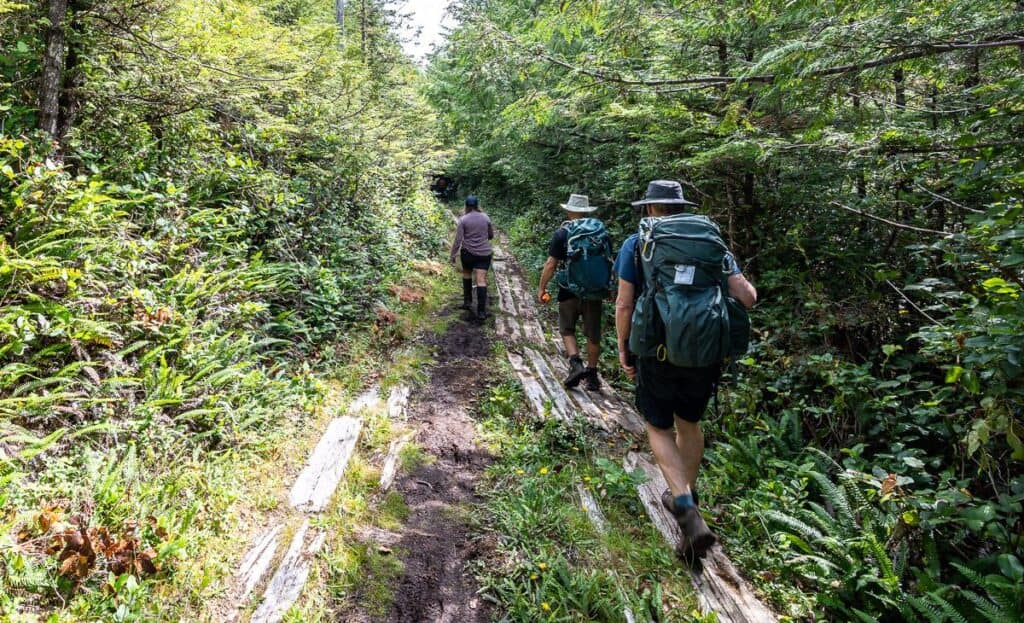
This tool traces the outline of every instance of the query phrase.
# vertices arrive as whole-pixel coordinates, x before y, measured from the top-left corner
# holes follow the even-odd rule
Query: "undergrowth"
[[[530,411],[518,382],[506,381],[492,384],[480,406],[480,435],[498,458],[489,469],[483,492],[485,499],[474,518],[478,531],[497,545],[492,559],[483,561],[476,571],[488,598],[498,601],[507,621],[625,621],[627,608],[640,620],[687,621],[698,619],[687,573],[644,514],[635,490],[642,476],[625,472],[620,465],[602,456],[600,435],[581,420],[566,423],[551,417],[541,420],[525,415]],[[610,527],[607,533],[600,533],[589,520],[576,488],[580,485],[588,489],[597,500]]]

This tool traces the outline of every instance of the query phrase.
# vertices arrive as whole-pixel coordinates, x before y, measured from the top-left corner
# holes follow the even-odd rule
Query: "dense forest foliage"
[[[627,202],[638,198],[649,179],[679,178],[726,232],[763,301],[753,314],[758,338],[750,354],[733,365],[724,414],[709,423],[708,505],[732,555],[783,613],[802,620],[1018,621],[1024,614],[1024,469],[1024,224],[1021,192],[1024,188],[1024,3],[1007,0],[892,0],[825,2],[802,0],[599,1],[467,0],[454,4],[459,23],[430,66],[429,96],[443,118],[444,136],[460,149],[449,172],[483,195],[485,207],[504,222],[517,249],[538,267],[568,192],[586,192],[621,239],[636,226]]]
[[[32,612],[56,612],[54,620],[148,620],[198,616],[218,591],[240,544],[232,531],[244,468],[289,430],[299,429],[325,392],[314,371],[348,359],[370,361],[361,338],[391,299],[387,286],[402,277],[412,260],[434,252],[450,223],[424,189],[435,142],[431,111],[418,90],[421,73],[402,52],[393,27],[400,18],[393,3],[364,1],[348,8],[341,24],[333,3],[310,0],[60,0],[26,3],[0,1],[0,620],[35,620]]]

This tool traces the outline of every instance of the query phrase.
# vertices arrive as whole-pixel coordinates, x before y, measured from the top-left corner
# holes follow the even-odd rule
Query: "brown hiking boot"
[[[661,497],[662,504],[674,517],[681,530],[683,538],[676,552],[681,558],[689,562],[693,562],[703,557],[715,543],[717,539],[704,520],[696,506],[684,508],[680,510],[675,508],[674,499],[670,490],[665,490]]]

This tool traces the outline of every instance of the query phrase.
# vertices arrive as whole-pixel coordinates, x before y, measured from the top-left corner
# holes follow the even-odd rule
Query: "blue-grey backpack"
[[[741,304],[730,297],[728,288],[729,250],[717,225],[706,216],[679,214],[662,217],[648,217],[641,220],[637,245],[638,264],[643,276],[643,290],[635,304],[628,348],[639,357],[652,357],[679,367],[705,367],[718,364],[728,357],[745,353],[749,343],[750,322],[746,311]]]
[[[567,232],[567,256],[556,276],[557,283],[563,288],[571,292],[582,300],[603,300],[608,296],[612,286],[613,273],[612,268],[612,252],[610,236],[601,220],[594,218],[581,218],[567,221],[560,226]]]

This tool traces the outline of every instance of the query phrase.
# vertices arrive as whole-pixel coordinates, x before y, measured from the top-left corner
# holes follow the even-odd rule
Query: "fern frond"
[[[792,530],[809,541],[814,542],[824,539],[824,535],[818,530],[797,518],[775,510],[769,510],[764,512],[764,516]]]
[[[968,623],[967,619],[951,604],[937,592],[931,592],[929,597],[949,619],[953,623]]]
[[[960,594],[974,605],[978,613],[984,616],[986,621],[990,623],[1017,623],[1021,620],[1019,612],[1015,613],[1005,609],[973,591],[965,589]]]
[[[811,471],[809,475],[818,485],[823,491],[824,495],[832,504],[836,510],[836,516],[840,521],[839,525],[843,527],[845,531],[844,536],[854,536],[859,530],[859,526],[844,491],[834,483],[826,476],[820,473]]]
[[[858,619],[864,623],[879,623],[877,618],[856,608],[853,608],[852,611],[857,617]]]
[[[921,614],[925,616],[928,623],[945,623],[947,617],[929,601],[916,596],[908,595],[906,600],[917,609]]]

